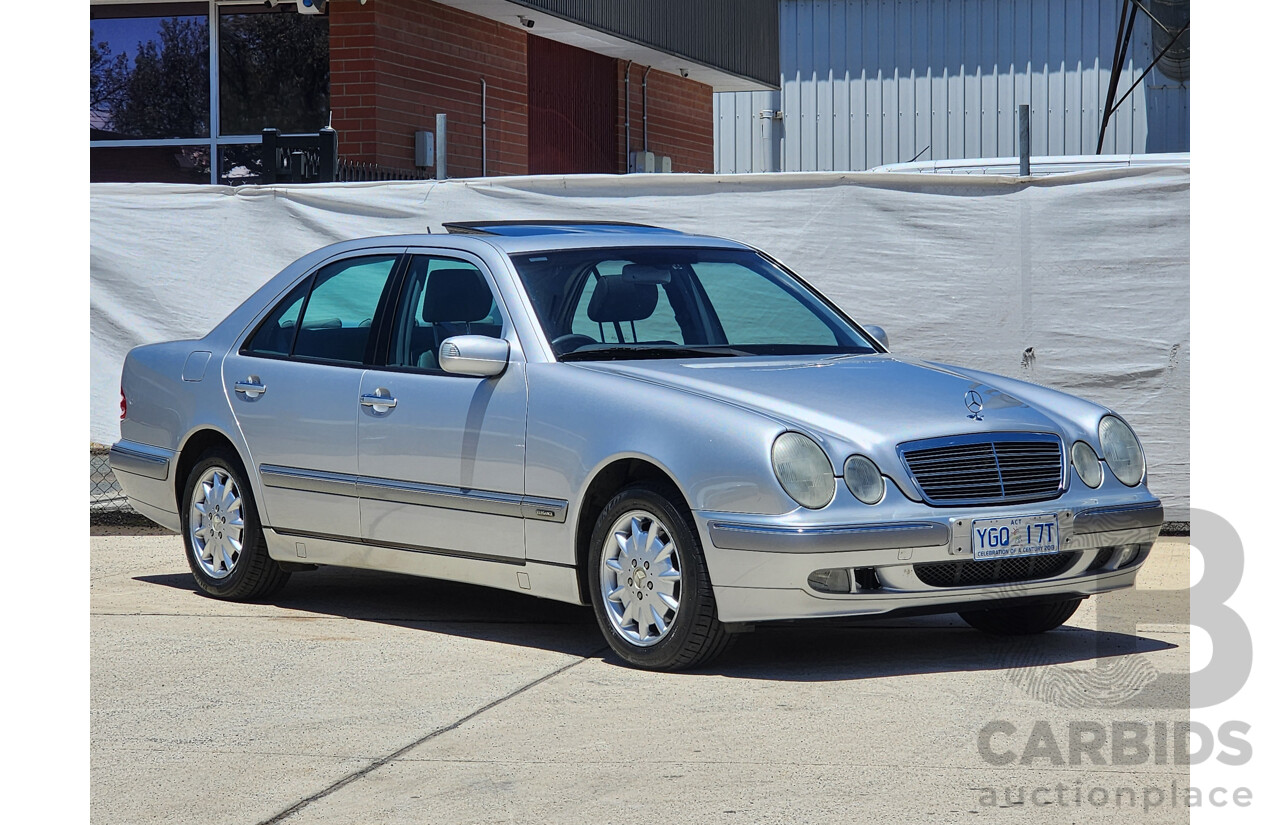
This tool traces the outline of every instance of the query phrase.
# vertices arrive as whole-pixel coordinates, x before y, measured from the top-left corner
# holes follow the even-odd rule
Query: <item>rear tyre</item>
[[[588,566],[591,599],[599,625],[611,648],[628,663],[644,669],[672,671],[706,664],[726,650],[731,638],[717,617],[713,593],[699,541],[684,508],[674,503],[681,500],[674,490],[649,484],[636,484],[621,491],[607,504],[597,520],[591,539]]]
[[[263,598],[276,592],[287,582],[290,574],[269,556],[250,487],[238,457],[225,448],[214,448],[205,453],[189,474],[185,484],[182,509],[182,530],[188,563],[199,589],[207,595],[221,599],[244,601]]]
[[[1073,615],[1081,603],[1080,597],[1057,602],[960,612],[959,616],[972,627],[987,633],[1006,636],[1029,635],[1046,632],[1062,625]]]

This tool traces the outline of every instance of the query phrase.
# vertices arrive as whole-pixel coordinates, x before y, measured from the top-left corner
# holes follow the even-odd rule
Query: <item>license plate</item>
[[[1041,514],[1007,518],[975,519],[972,523],[972,547],[974,560],[985,560],[1058,553],[1059,549],[1059,534],[1056,514]]]

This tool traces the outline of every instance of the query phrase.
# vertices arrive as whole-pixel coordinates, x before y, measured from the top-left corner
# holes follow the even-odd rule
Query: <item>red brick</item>
[[[525,174],[528,170],[527,38],[524,30],[426,0],[377,0],[364,6],[354,3],[330,4],[330,99],[343,156],[404,168],[412,167],[414,130],[433,130],[436,112],[449,114],[450,171],[453,176],[480,175],[480,78],[488,85],[488,174]],[[701,84],[655,70],[648,77],[650,151],[672,156],[675,171],[712,171],[713,165],[711,88]],[[645,67],[633,64],[631,91],[632,149],[642,147],[641,81]],[[617,61],[619,172],[626,170],[626,148],[624,144],[623,61]]]

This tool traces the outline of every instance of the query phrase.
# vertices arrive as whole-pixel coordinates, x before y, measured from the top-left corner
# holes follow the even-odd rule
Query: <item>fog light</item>
[[[850,576],[848,569],[841,568],[821,569],[813,571],[808,578],[808,585],[816,591],[826,593],[850,593],[852,589]]]
[[[1139,545],[1133,544],[1123,546],[1119,549],[1115,566],[1118,569],[1128,564],[1135,559],[1139,551]]]

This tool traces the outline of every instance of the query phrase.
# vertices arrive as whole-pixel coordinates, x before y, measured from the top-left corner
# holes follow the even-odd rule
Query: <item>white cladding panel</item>
[[[771,93],[724,93],[716,95],[717,172],[862,170],[899,162],[1017,155],[1017,104],[1031,104],[1032,156],[1094,154],[1109,81],[1121,7],[1121,0],[782,0],[780,7],[781,94],[773,92],[784,115],[771,131],[761,128],[757,98]],[[1138,154],[1189,151],[1189,89],[1153,69],[1110,119],[1102,154]],[[1117,99],[1153,60],[1150,21],[1140,12],[1120,75]],[[760,162],[777,157],[778,165],[761,168]]]

